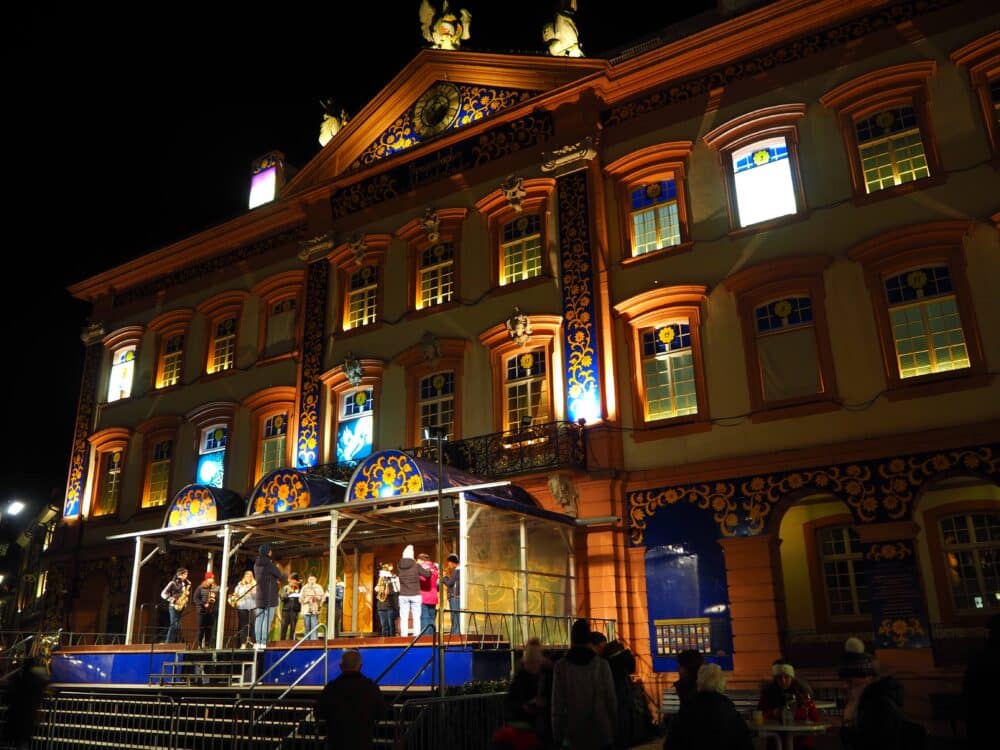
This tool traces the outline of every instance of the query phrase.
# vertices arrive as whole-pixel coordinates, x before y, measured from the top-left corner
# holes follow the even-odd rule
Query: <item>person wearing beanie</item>
[[[848,692],[840,734],[842,745],[847,750],[926,750],[928,746],[928,734],[923,726],[906,719],[903,714],[903,686],[892,676],[879,677],[878,663],[865,652],[863,642],[856,638],[850,638],[846,643],[838,671]]]
[[[399,584],[400,635],[407,638],[410,634],[410,619],[412,614],[413,627],[412,632],[417,636],[420,632],[420,622],[422,609],[421,578],[431,578],[431,571],[418,564],[415,559],[413,544],[405,545],[401,558],[397,563],[397,572]]]
[[[795,720],[806,720],[816,722],[820,719],[811,690],[806,683],[796,678],[794,666],[781,658],[772,663],[772,679],[762,684],[758,708],[768,720],[781,721],[783,712],[787,708],[791,710]],[[797,737],[794,746],[797,750],[815,747],[815,740],[811,737]]]
[[[607,661],[599,657],[591,645],[589,623],[579,618],[571,626],[571,649],[553,666],[553,679],[551,713],[553,738],[557,746],[569,747],[575,750],[599,750],[613,747],[617,720],[617,703],[612,673]]]
[[[194,599],[198,618],[198,634],[196,647],[200,649],[207,649],[212,647],[214,640],[214,632],[218,609],[218,602],[219,588],[215,582],[215,574],[211,571],[206,571],[202,584],[195,590]]]
[[[254,577],[257,583],[255,591],[257,609],[255,623],[255,649],[262,650],[266,648],[271,628],[278,605],[279,583],[286,580],[285,576],[272,559],[273,552],[270,544],[264,543],[259,548],[259,553],[254,565]]]

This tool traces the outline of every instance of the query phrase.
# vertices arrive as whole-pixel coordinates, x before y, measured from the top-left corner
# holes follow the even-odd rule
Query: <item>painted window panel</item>
[[[208,486],[222,488],[224,480],[224,464],[226,451],[228,444],[228,428],[221,426],[217,426],[203,430],[202,441],[197,468],[197,483]]]
[[[759,337],[757,343],[759,365],[765,401],[777,401],[819,393],[822,389],[815,329],[809,326],[795,328],[779,333]]]
[[[112,356],[112,362],[109,381],[108,395],[107,399],[109,403],[130,397],[134,373],[136,350],[135,344],[115,350]]]
[[[294,347],[295,339],[296,301],[293,297],[276,302],[271,307],[268,318],[263,356],[272,356],[290,351]]]
[[[738,214],[740,226],[744,227],[783,216],[797,213],[798,209],[786,138],[780,136],[761,140],[733,151],[731,155]]]
[[[371,454],[373,450],[373,432],[374,424],[373,415],[374,405],[373,390],[367,389],[345,394],[342,398],[337,430],[337,461],[342,462],[359,460]]]

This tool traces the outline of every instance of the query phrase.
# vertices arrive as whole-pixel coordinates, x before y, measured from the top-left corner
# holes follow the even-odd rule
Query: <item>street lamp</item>
[[[24,503],[18,500],[13,500],[8,504],[7,509],[8,514],[12,515],[18,515],[26,507]]]
[[[443,442],[447,440],[447,429],[442,425],[424,427],[424,438],[435,440],[437,464],[437,500],[436,523],[437,550],[436,559],[438,566],[442,565],[443,555],[443,521],[442,516],[443,494]],[[444,589],[443,578],[439,567],[438,582],[438,605],[436,610],[434,642],[437,650],[439,694],[441,698],[446,698],[445,665],[445,652],[443,646],[443,615]]]

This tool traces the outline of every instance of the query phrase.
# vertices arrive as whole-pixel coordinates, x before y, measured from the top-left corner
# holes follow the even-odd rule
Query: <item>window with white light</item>
[[[784,135],[759,140],[731,151],[731,157],[739,226],[744,227],[798,212],[796,193],[788,144]]]
[[[136,345],[128,345],[115,350],[112,354],[111,366],[107,401],[112,402],[130,397],[134,375],[136,351]]]
[[[203,485],[223,488],[225,456],[228,444],[228,428],[223,425],[216,425],[202,430],[199,451],[199,456],[197,468],[197,483]]]

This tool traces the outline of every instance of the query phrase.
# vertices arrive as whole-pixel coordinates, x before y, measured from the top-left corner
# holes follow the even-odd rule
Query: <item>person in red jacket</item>
[[[810,687],[804,682],[796,678],[794,666],[779,658],[772,665],[772,680],[763,684],[757,708],[762,711],[766,719],[781,721],[784,709],[791,709],[794,720],[818,722],[820,718]],[[797,737],[794,744],[795,750],[808,750],[815,747],[815,739],[810,737]]]
[[[422,553],[417,556],[418,565],[430,573],[429,577],[422,577],[420,581],[421,599],[422,604],[420,625],[421,631],[431,634],[435,633],[435,620],[438,601],[438,588],[439,568],[426,553]]]

